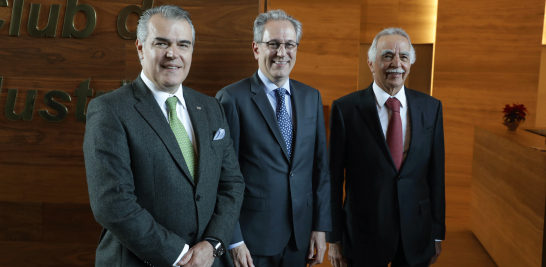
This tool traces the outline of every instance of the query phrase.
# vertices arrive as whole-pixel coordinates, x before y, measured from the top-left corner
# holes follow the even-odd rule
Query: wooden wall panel
[[[90,267],[94,267],[95,252],[97,244],[69,243],[34,242],[0,242],[0,266],[7,267],[27,267],[44,266],[67,267],[79,266]]]
[[[498,126],[502,121],[502,109],[504,104],[511,103],[525,104],[530,112],[528,119],[521,127],[531,127],[535,118],[537,92],[540,62],[539,54],[541,49],[544,1],[527,0],[522,2],[482,0],[481,1],[467,0],[461,1],[443,0],[438,3],[438,28],[436,42],[433,96],[443,101],[446,149],[446,184],[468,186],[470,182],[472,158],[473,130],[474,125],[489,126]]]
[[[367,43],[371,44],[375,36],[382,30],[389,27],[401,27],[409,34],[412,42],[416,44],[433,43],[435,39],[436,25],[437,0],[411,1],[413,0],[361,0],[361,14],[360,37],[360,43]]]
[[[85,100],[86,104],[101,91],[106,92],[120,87],[122,80],[134,80],[141,71],[134,40],[124,40],[117,32],[116,21],[121,10],[128,5],[142,6],[144,0],[78,0],[78,4],[90,4],[96,12],[97,24],[91,35],[82,39],[61,37],[67,0],[24,1],[21,26],[19,36],[9,36],[9,31],[14,0],[8,0],[8,7],[0,7],[0,18],[6,21],[1,29],[0,74],[2,81],[0,89],[0,208],[0,266],[94,266],[95,251],[102,227],[96,223],[90,209],[82,150],[85,123],[75,119],[78,99],[74,91],[80,84],[90,78],[89,87],[94,92]],[[205,1],[177,0],[171,1],[154,1],[154,7],[166,3],[182,6],[191,13],[197,35],[191,70],[184,84],[213,97],[220,88],[251,75],[256,69],[257,65],[252,55],[252,26],[259,9],[259,2],[252,0],[209,0]],[[31,3],[41,3],[39,29],[46,25],[51,4],[61,5],[55,38],[33,37],[26,31]],[[71,98],[70,102],[54,98],[69,110],[65,119],[59,122],[49,122],[40,117],[38,110],[47,110],[54,115],[58,113],[44,103],[44,95],[51,90],[66,92]],[[8,104],[8,89],[18,89],[14,110],[18,114],[25,108],[27,92],[37,90],[32,120],[10,121],[5,114],[5,109]],[[77,29],[83,29],[87,17],[81,12],[76,15],[74,24]],[[133,13],[128,20],[127,27],[135,31],[138,17]]]
[[[360,5],[358,1],[352,0],[336,1],[335,3],[325,0],[318,1],[306,0],[295,1],[287,0],[268,0],[268,10],[275,9],[282,9],[303,23],[303,34],[297,54],[297,62],[289,78],[297,80],[318,89],[321,93],[324,105],[330,106],[334,100],[357,90],[358,84],[359,33],[360,21]]]

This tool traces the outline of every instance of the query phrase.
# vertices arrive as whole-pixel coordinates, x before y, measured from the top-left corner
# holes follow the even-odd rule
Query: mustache
[[[405,71],[401,68],[397,68],[395,69],[389,69],[385,72],[390,73],[405,73]]]

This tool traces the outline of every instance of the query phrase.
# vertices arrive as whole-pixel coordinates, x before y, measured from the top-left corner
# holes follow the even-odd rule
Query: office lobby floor
[[[446,225],[447,229],[446,238],[442,243],[442,252],[437,262],[431,267],[495,267],[497,266],[478,240],[471,231],[469,223],[470,193],[470,186],[465,186],[446,185],[446,203],[447,207],[446,216]],[[332,266],[325,255],[324,263],[316,266],[326,267],[327,266]]]

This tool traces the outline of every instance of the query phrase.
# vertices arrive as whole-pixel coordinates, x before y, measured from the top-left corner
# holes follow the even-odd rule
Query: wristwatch
[[[225,252],[224,246],[223,246],[221,242],[215,239],[206,238],[205,240],[209,242],[212,245],[213,249],[213,255],[214,257],[218,257],[222,256]]]

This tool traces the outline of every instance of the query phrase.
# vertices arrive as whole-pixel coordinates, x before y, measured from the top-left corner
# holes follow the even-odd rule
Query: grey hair
[[[137,31],[137,37],[141,42],[144,47],[148,33],[148,24],[149,20],[152,16],[156,14],[160,14],[164,19],[169,20],[186,20],[190,24],[192,31],[192,47],[195,43],[195,30],[192,21],[191,21],[189,12],[177,6],[171,5],[163,5],[148,9],[142,14],[138,22]]]
[[[384,36],[393,35],[399,35],[405,37],[408,41],[410,45],[410,63],[413,64],[416,60],[416,55],[415,50],[411,43],[409,35],[403,30],[400,28],[386,28],[377,34],[372,43],[368,51],[368,60],[371,62],[375,62],[377,55],[377,43],[380,38],[380,37]]]
[[[276,21],[289,21],[293,26],[296,32],[296,42],[299,42],[302,36],[302,23],[297,20],[280,9],[276,10],[271,10],[265,13],[262,13],[258,15],[254,23],[253,34],[254,32],[254,42],[263,42],[263,37],[265,25],[269,20]]]

